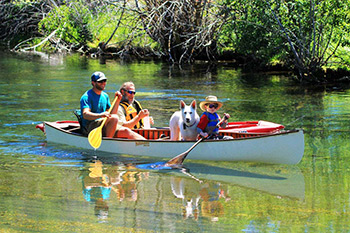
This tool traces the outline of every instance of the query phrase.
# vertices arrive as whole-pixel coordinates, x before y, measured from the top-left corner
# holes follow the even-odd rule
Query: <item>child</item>
[[[197,133],[201,135],[203,137],[208,137],[208,139],[221,139],[224,137],[218,135],[219,131],[218,127],[216,127],[217,124],[220,120],[220,116],[215,112],[218,110],[223,106],[222,102],[218,101],[216,96],[207,96],[204,101],[200,103],[200,108],[204,111],[197,126]],[[229,119],[230,115],[226,113],[223,116],[227,118],[222,122],[220,126],[224,128],[225,128],[227,123],[227,119]],[[207,134],[210,133],[210,135]]]

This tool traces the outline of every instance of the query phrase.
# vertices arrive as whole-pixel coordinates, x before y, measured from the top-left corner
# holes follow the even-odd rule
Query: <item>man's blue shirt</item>
[[[84,108],[88,108],[94,113],[100,113],[105,112],[105,111],[111,107],[110,100],[108,94],[103,91],[102,91],[101,95],[96,94],[92,89],[90,89],[83,94],[80,100],[81,114],[82,122],[82,126],[85,127],[89,121],[84,119],[83,116],[83,112]]]

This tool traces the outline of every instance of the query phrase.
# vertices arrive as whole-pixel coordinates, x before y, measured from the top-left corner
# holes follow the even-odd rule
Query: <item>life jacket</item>
[[[212,114],[208,112],[203,112],[203,115],[206,115],[208,120],[208,123],[204,131],[206,132],[210,132],[213,128],[213,130],[211,134],[218,134],[219,130],[220,129],[216,127],[216,126],[219,121],[219,116],[216,112],[213,114]]]
[[[121,106],[123,107],[125,114],[126,121],[129,121],[135,117],[142,109],[141,104],[136,100],[134,100],[133,104],[136,106],[131,105],[130,106],[128,102],[121,102],[120,105]],[[136,129],[142,128],[144,124],[143,123],[143,119],[136,123],[134,127]]]

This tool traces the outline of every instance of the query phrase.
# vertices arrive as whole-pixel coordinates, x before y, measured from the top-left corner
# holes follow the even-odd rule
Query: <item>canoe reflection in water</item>
[[[206,218],[212,221],[217,221],[226,214],[225,209],[227,205],[231,206],[231,198],[236,189],[248,189],[254,192],[261,192],[275,196],[280,199],[287,198],[305,200],[305,188],[304,177],[297,166],[276,166],[250,163],[217,163],[216,166],[200,163],[186,163],[186,169],[157,170],[147,169],[139,169],[139,164],[118,161],[116,164],[106,158],[106,165],[99,160],[91,162],[82,172],[83,193],[85,200],[95,205],[95,213],[100,221],[106,221],[111,210],[119,212],[112,215],[124,216],[118,220],[129,219],[129,214],[145,215],[143,214],[158,215],[160,207],[170,213],[174,211],[179,218],[197,220],[201,218]]]
[[[111,200],[113,193],[116,195],[118,201],[136,202],[138,198],[138,194],[137,187],[138,183],[149,178],[149,172],[137,170],[134,165],[121,165],[104,167],[101,161],[97,160],[89,165],[89,169],[85,171],[82,177],[84,199],[89,202],[94,203],[94,208],[95,214],[101,221],[105,221],[108,217],[109,213],[109,208],[108,204]],[[200,181],[184,171],[185,177],[171,176],[170,183],[172,194],[177,198],[182,199],[182,206],[178,205],[182,210],[182,214],[184,219],[192,218],[198,220],[199,215],[210,218],[213,221],[217,221],[219,217],[223,215],[224,209],[221,199],[225,201],[231,200],[227,193],[227,187],[217,182],[204,182]],[[163,191],[164,193],[168,191]]]

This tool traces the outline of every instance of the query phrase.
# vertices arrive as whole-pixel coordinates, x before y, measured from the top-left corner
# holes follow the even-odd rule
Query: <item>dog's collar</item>
[[[186,127],[193,127],[191,126],[195,125],[196,122],[193,123],[193,124],[189,126],[184,123],[183,124],[183,128],[186,129]]]

